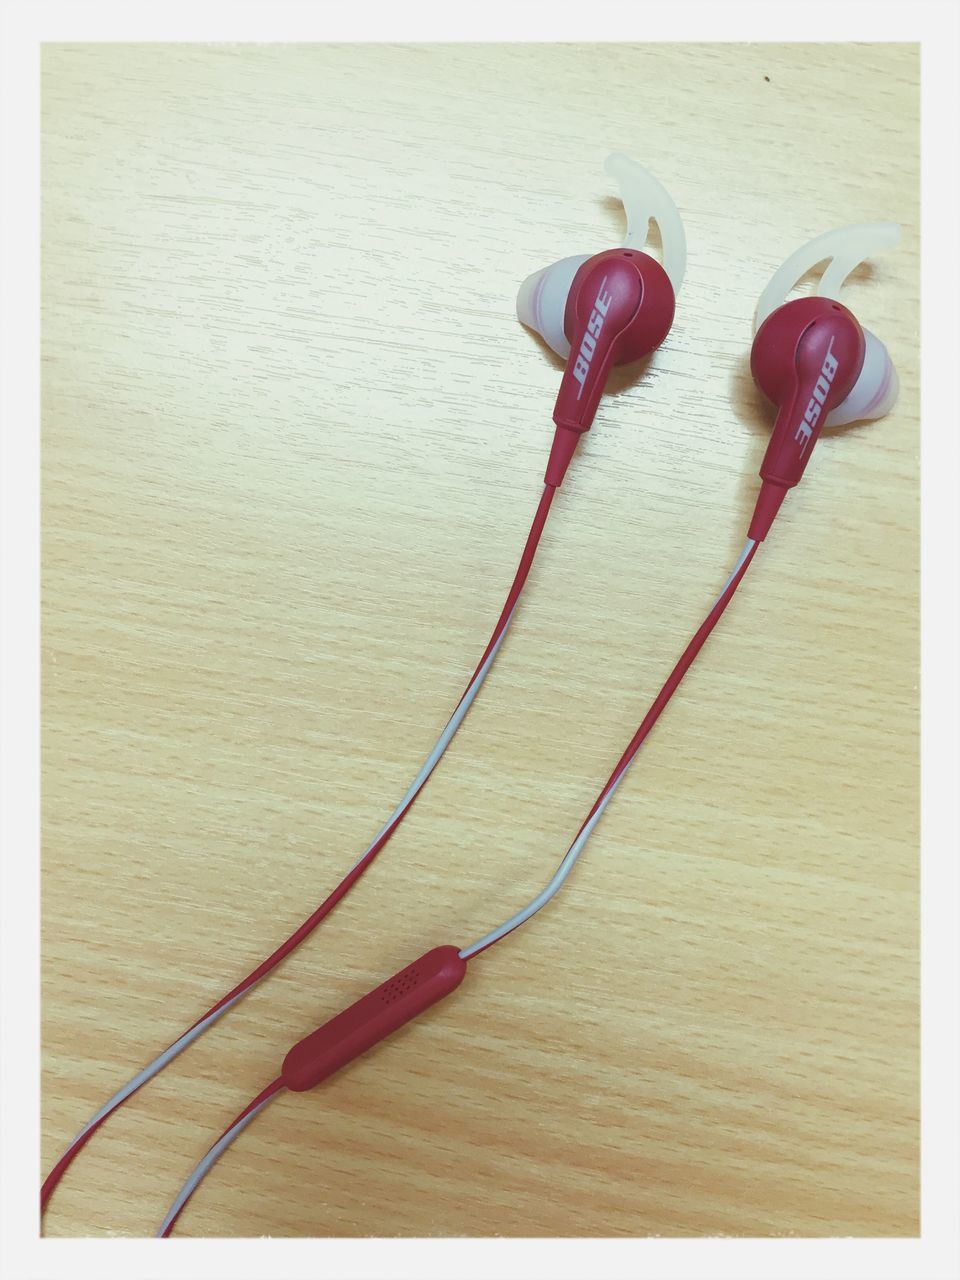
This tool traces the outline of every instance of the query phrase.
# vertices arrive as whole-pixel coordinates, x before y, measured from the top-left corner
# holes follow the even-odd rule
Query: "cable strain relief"
[[[567,469],[574,455],[581,432],[579,429],[561,425],[557,425],[545,475],[545,483],[555,489],[560,487]]]
[[[749,538],[756,542],[763,541],[770,529],[788,490],[787,486],[764,479],[762,483],[748,533]]]

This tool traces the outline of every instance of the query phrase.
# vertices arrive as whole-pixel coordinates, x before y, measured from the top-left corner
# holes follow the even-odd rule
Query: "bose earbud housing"
[[[897,224],[881,223],[846,227],[816,238],[792,255],[774,275],[761,297],[756,313],[756,332],[751,353],[751,373],[764,395],[778,407],[773,433],[761,466],[762,488],[749,533],[757,541],[765,537],[788,489],[799,483],[822,428],[878,418],[890,411],[897,398],[898,380],[886,347],[837,299],[848,274],[873,251],[898,243],[900,234]],[[829,263],[820,280],[816,295],[785,302],[787,294],[810,269],[828,258]]]
[[[606,170],[617,178],[627,216],[627,232],[623,247],[595,254],[566,257],[526,278],[517,297],[517,318],[540,335],[555,352],[567,361],[554,413],[556,430],[545,482],[558,487],[574,453],[579,435],[590,429],[610,368],[634,362],[656,349],[669,332],[686,262],[686,245],[682,221],[668,193],[647,170],[624,155],[614,154],[606,162]],[[661,237],[663,265],[643,250],[651,221],[656,221]]]
[[[653,351],[668,334],[674,316],[674,293],[663,267],[648,255],[631,250],[615,249],[593,256],[580,267],[571,285],[565,311],[565,330],[571,337],[571,352],[564,372],[553,416],[557,428],[545,482],[558,487],[573,454],[579,435],[590,428],[611,367],[630,363]]]
[[[821,262],[828,262],[817,285],[816,296],[839,301],[843,284],[855,268],[876,253],[896,246],[900,240],[900,227],[897,223],[881,222],[847,226],[819,235],[792,254],[774,275],[761,296],[756,312],[755,327],[757,334],[769,316],[786,301],[788,294],[805,275]],[[864,329],[865,351],[858,381],[826,417],[825,425],[830,427],[877,419],[889,412],[898,398],[899,382],[885,345],[868,330]]]

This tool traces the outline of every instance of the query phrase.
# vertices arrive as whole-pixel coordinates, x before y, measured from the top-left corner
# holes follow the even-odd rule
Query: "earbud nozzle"
[[[868,416],[875,419],[885,416],[894,407],[899,395],[899,379],[894,367],[890,363],[889,368],[889,375],[885,385],[880,395],[870,410]]]
[[[893,408],[899,394],[899,379],[886,347],[871,331],[864,329],[865,349],[863,365],[855,386],[846,398],[827,418],[826,426],[840,426],[859,421],[875,420],[883,417]]]
[[[521,323],[528,327],[537,329],[536,319],[537,315],[536,296],[548,268],[544,268],[528,276],[521,284],[516,301],[516,312]]]
[[[517,316],[524,325],[536,331],[559,356],[566,359],[570,351],[570,345],[564,331],[564,316],[571,285],[578,269],[591,256],[585,254],[568,257],[536,272],[525,279],[519,289],[516,306]]]

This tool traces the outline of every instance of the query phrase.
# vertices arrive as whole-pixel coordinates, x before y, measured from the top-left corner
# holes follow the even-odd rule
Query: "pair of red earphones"
[[[846,227],[819,237],[795,253],[775,275],[758,305],[758,327],[751,353],[751,372],[763,392],[778,408],[773,434],[761,467],[762,485],[749,535],[758,542],[765,537],[788,489],[799,483],[823,426],[882,417],[893,405],[899,388],[886,348],[836,298],[840,287],[850,272],[875,250],[899,241],[899,227],[883,223]],[[606,167],[621,178],[623,200],[629,211],[626,245],[584,259],[568,258],[530,277],[521,288],[517,314],[562,355],[569,355],[554,413],[556,431],[546,483],[559,486],[581,434],[590,428],[612,367],[632,363],[652,353],[665,340],[673,322],[676,296],[682,279],[685,249],[668,245],[667,237],[683,235],[679,217],[670,218],[663,206],[670,199],[652,176],[622,155],[610,156]],[[640,218],[645,242],[649,220],[659,221],[665,264],[631,247],[631,199],[648,216]],[[786,295],[808,270],[829,258],[818,296],[785,302]],[[562,342],[558,340],[557,320],[562,312]],[[575,267],[564,296],[563,282]]]
[[[677,662],[595,801],[551,880],[531,902],[468,947],[436,946],[296,1044],[284,1058],[279,1074],[241,1111],[194,1168],[156,1234],[168,1236],[190,1197],[221,1153],[271,1100],[285,1090],[308,1091],[460,985],[469,961],[519,928],[558,893],[640,748],[731,599],[776,516],[787,491],[800,481],[823,427],[882,417],[894,404],[899,384],[886,349],[838,300],[839,289],[852,270],[874,252],[898,243],[900,229],[890,222],[846,227],[818,237],[793,254],[773,276],[758,304],[750,368],[761,390],[778,407],[773,433],[760,469],[761,485],[744,549],[714,604]],[[405,817],[462,723],[499,651],[523,590],[554,496],[573,457],[579,437],[590,428],[611,370],[648,356],[663,342],[671,327],[687,254],[682,222],[669,195],[651,174],[623,155],[613,155],[606,166],[619,183],[629,225],[623,247],[567,258],[529,277],[520,290],[516,311],[566,362],[554,413],[555,431],[542,496],[507,600],[477,668],[436,744],[397,808],[337,887],[278,948],[106,1102],[78,1134],[45,1181],[41,1195],[41,1212],[73,1159],[107,1118],[259,983],[315,930],[374,861]],[[814,267],[827,261],[816,296],[785,300],[794,286]],[[662,264],[644,250],[651,221],[657,224],[662,244]]]

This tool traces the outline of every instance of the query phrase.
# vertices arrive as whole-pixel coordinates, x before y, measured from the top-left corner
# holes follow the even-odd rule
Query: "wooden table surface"
[[[43,1169],[101,1103],[286,936],[334,886],[397,802],[449,714],[497,616],[540,490],[559,367],[513,315],[518,282],[554,258],[618,244],[624,222],[601,161],[611,148],[631,152],[665,182],[686,220],[690,259],[673,330],[643,376],[619,376],[560,493],[521,611],[489,683],[419,804],[371,872],[298,954],[107,1123],[67,1174],[45,1220],[48,1235],[151,1235],[186,1174],[225,1124],[275,1074],[288,1045],[433,944],[471,941],[525,902],[544,883],[743,543],[771,418],[748,377],[752,310],[773,269],[806,238],[846,222],[899,219],[903,246],[857,273],[845,298],[892,349],[903,395],[886,421],[825,437],[737,599],[617,797],[563,894],[532,924],[474,964],[458,995],[314,1093],[281,1096],[227,1153],[179,1222],[180,1235],[915,1235],[918,1230],[918,49],[905,45],[492,45],[442,46],[46,46],[43,62]]]

